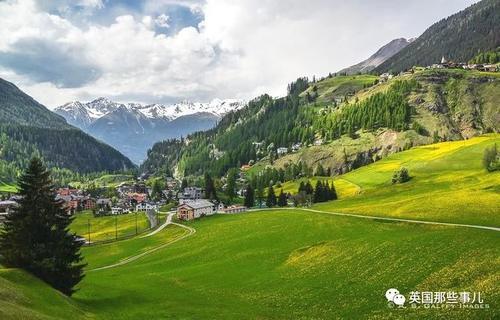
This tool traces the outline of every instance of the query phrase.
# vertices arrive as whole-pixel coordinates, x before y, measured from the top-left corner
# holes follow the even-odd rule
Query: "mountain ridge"
[[[391,41],[380,48],[372,55],[368,58],[356,64],[341,70],[337,73],[344,73],[350,75],[360,73],[368,73],[404,48],[412,42],[414,41],[414,38],[409,39],[403,38],[398,38]]]
[[[83,103],[79,101],[70,102],[56,108],[54,112],[62,116],[71,124],[83,130],[89,134],[109,144],[124,153],[136,163],[140,163],[146,156],[147,151],[157,141],[185,136],[193,132],[207,130],[215,126],[222,117],[229,112],[241,109],[246,104],[243,100],[229,99],[215,99],[208,103],[204,103],[184,101],[170,105],[158,104],[118,103],[104,97],[100,97],[91,101]]]
[[[134,168],[133,163],[118,151],[85,133],[79,129],[67,123],[63,117],[54,113],[25,93],[12,83],[0,78],[0,180],[14,181],[19,171],[26,167],[27,163],[31,157],[36,156],[42,157],[50,167],[70,170],[79,173],[87,173],[101,171],[116,171]]]
[[[456,62],[467,62],[481,51],[493,50],[500,45],[500,1],[496,0],[484,0],[474,4],[463,10],[439,21],[430,26],[417,39],[390,58],[372,70],[377,73],[390,72],[397,73],[416,66],[427,66],[440,61],[443,56]]]

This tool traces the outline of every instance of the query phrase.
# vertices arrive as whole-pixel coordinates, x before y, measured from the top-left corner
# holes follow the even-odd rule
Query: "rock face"
[[[349,75],[353,74],[362,73],[368,73],[404,48],[414,40],[412,39],[398,38],[400,39],[395,39],[390,42],[382,47],[375,53],[367,59],[357,64],[341,70],[340,69],[339,73],[345,73]]]
[[[136,163],[141,163],[146,156],[148,149],[158,141],[186,136],[192,132],[207,130],[215,126],[222,116],[231,111],[239,109],[244,106],[244,102],[239,100],[222,100],[216,99],[209,103],[201,103],[183,102],[171,105],[154,104],[148,105],[133,103],[122,104],[114,102],[106,98],[99,98],[87,103],[82,103],[77,101],[68,103],[53,110],[65,118],[69,123],[83,130],[89,134],[109,144],[119,150]]]

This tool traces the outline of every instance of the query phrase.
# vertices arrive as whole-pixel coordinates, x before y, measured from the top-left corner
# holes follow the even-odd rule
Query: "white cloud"
[[[156,25],[159,27],[164,28],[168,28],[170,27],[169,22],[170,18],[168,15],[162,14],[158,16],[157,16],[155,20]]]
[[[143,5],[151,12],[167,4],[186,5],[193,10],[201,10],[205,18],[198,28],[186,27],[172,35],[155,33],[155,26],[167,28],[171,18],[166,15],[147,15],[137,18],[137,12],[119,16],[111,24],[103,25],[90,22],[85,26],[76,25],[69,20],[46,12],[32,0],[0,2],[0,68],[0,76],[14,81],[41,102],[53,107],[74,99],[86,100],[99,96],[106,96],[123,101],[130,100],[148,102],[187,99],[205,101],[215,98],[250,98],[265,92],[275,95],[283,94],[287,83],[302,75],[324,75],[364,59],[385,43],[395,38],[417,36],[434,22],[465,7],[473,0],[458,0],[452,4],[444,0],[429,0],[409,2],[390,0],[373,2],[367,1],[290,0],[286,1],[254,0],[208,0],[202,4],[198,1],[148,1]],[[90,0],[80,2],[94,9],[106,10],[101,1]],[[22,65],[18,61],[27,61],[31,63]]]

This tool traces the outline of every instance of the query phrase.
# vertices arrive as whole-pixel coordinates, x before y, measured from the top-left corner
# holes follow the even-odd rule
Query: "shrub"
[[[408,169],[404,167],[402,167],[397,171],[395,171],[392,178],[392,182],[393,184],[400,183],[404,183],[410,180],[411,177],[410,177]]]

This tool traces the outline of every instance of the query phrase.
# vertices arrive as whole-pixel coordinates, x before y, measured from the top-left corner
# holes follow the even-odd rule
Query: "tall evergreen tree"
[[[55,191],[50,178],[50,174],[39,158],[33,158],[26,171],[19,179],[20,194],[19,207],[14,210],[6,218],[3,231],[0,235],[0,251],[4,258],[5,266],[21,268],[33,274],[68,296],[75,292],[74,287],[83,279],[83,267],[80,249],[82,242],[77,240],[76,235],[69,232],[68,228],[72,220],[63,207],[61,201],[55,200]]]
[[[218,200],[214,182],[210,174],[209,173],[205,173],[204,179],[205,187],[205,198],[207,199],[214,200]]]
[[[324,190],[322,182],[319,179],[316,184],[316,186],[314,190],[313,201],[314,203],[323,202],[324,200]]]
[[[244,205],[249,208],[254,207],[255,203],[254,194],[254,190],[251,185],[248,185],[246,189],[245,194]]]
[[[268,194],[266,200],[266,206],[270,208],[276,206],[277,202],[276,196],[275,193],[274,189],[271,185],[268,190]]]
[[[228,171],[227,178],[226,193],[230,201],[232,201],[236,196],[236,182],[238,175],[238,169],[234,168],[232,168]]]
[[[284,194],[283,189],[281,189],[278,199],[278,206],[280,207],[284,207],[288,205],[287,197],[285,193]]]
[[[330,199],[328,200],[334,200],[338,199],[338,198],[334,184],[333,180],[330,187]]]

